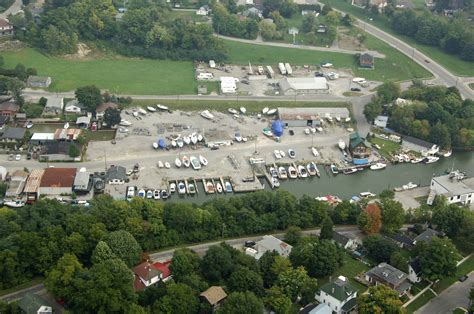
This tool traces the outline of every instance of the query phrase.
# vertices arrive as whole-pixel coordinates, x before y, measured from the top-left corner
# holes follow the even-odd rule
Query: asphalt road
[[[463,282],[457,282],[448,288],[417,311],[414,313],[421,314],[442,314],[451,313],[455,308],[460,307],[467,309],[469,305],[469,294],[470,290],[474,285],[474,272],[471,272],[468,279]]]
[[[15,1],[5,12],[1,13],[0,14],[0,18],[6,19],[9,14],[13,14],[14,15],[20,11],[22,7],[22,0],[15,0]]]
[[[0,297],[0,300],[7,302],[10,302],[15,301],[22,298],[25,294],[29,293],[33,293],[35,294],[43,291],[45,288],[43,284],[39,284],[28,288],[17,291]]]

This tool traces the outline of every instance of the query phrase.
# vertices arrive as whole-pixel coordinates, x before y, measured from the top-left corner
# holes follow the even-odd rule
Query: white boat
[[[315,157],[319,157],[319,153],[317,149],[314,147],[311,148],[313,156]]]
[[[159,200],[160,198],[160,191],[155,189],[153,192],[153,197],[155,200]]]
[[[165,168],[170,169],[171,167],[171,166],[169,162],[165,162],[164,164]]]
[[[200,170],[201,168],[201,164],[199,160],[199,159],[194,156],[191,156],[190,159],[191,164],[194,170]]]
[[[341,139],[338,141],[338,146],[341,150],[345,150],[346,146],[345,142]]]
[[[138,118],[138,112],[137,111],[133,111],[132,115],[136,118],[137,116]]]
[[[228,108],[228,111],[229,113],[235,115],[233,114],[237,114],[240,113],[236,110],[232,108]]]
[[[146,196],[146,191],[144,189],[140,189],[138,192],[138,197],[145,198]]]
[[[310,128],[311,133],[314,134],[316,133],[316,128]]]
[[[214,115],[209,112],[211,111],[207,110],[205,110],[201,112],[200,115],[204,118],[209,120],[213,120],[214,119]]]
[[[153,191],[151,190],[147,190],[146,194],[146,198],[148,199],[152,199],[154,195],[153,196]]]
[[[264,135],[269,136],[267,137],[272,137],[273,135],[273,134],[270,128],[264,128],[262,131]]]
[[[199,142],[203,141],[203,136],[200,134],[197,135],[197,139]]]
[[[272,177],[278,177],[278,172],[276,168],[275,167],[271,167],[269,168],[269,172],[271,176]]]
[[[218,193],[222,193],[223,192],[223,188],[220,182],[219,181],[216,185],[216,189]]]
[[[270,108],[266,107],[262,109],[262,114],[267,114],[269,110],[269,109]]]
[[[124,127],[122,127],[122,126],[118,128],[118,132],[122,133],[126,133],[130,130],[128,128]]]
[[[69,126],[69,122],[66,122],[63,127],[64,129],[68,129],[70,125]]]
[[[336,165],[337,164],[332,163],[334,164],[331,164],[330,168],[332,173],[335,175],[339,173],[339,171]]]
[[[164,166],[163,162],[162,161],[158,161],[158,168],[163,168]]]
[[[310,134],[310,129],[308,128],[307,127],[304,131],[305,134],[308,135]]]
[[[307,169],[307,170],[310,176],[316,176],[317,173],[313,163],[310,163],[306,165]]]
[[[336,116],[336,120],[337,122],[341,122],[341,118],[338,116]]]
[[[176,143],[179,148],[182,148],[184,145],[184,143],[182,139],[181,138],[177,140]]]
[[[231,183],[229,181],[225,181],[225,189],[227,193],[232,193],[233,191],[233,189]]]
[[[362,192],[358,194],[360,195],[359,196],[362,198],[375,197],[376,195],[370,192]]]
[[[163,199],[167,199],[169,196],[168,191],[166,189],[162,189],[161,192],[161,198]]]
[[[405,190],[410,190],[416,188],[418,185],[411,182],[410,182],[407,184],[402,186],[402,189]]]
[[[152,145],[154,149],[158,149],[158,143],[154,142],[153,141]]]
[[[280,166],[278,169],[278,175],[279,179],[283,179],[283,180],[288,178],[288,174],[285,168],[285,167]]]
[[[141,115],[145,115],[148,113],[142,108],[138,108],[138,113],[143,114]]]
[[[186,192],[186,187],[184,183],[185,182],[180,181],[178,184],[177,190],[178,188],[178,194],[185,194]]]
[[[175,160],[175,165],[178,169],[179,168],[183,165],[182,164],[181,160],[177,157]]]
[[[282,157],[279,150],[274,150],[274,155],[276,159],[281,159]]]
[[[433,156],[429,156],[424,159],[425,164],[428,164],[437,162],[439,159],[439,157]]]
[[[198,140],[196,135],[192,135],[190,139],[191,139],[191,143],[195,145],[196,143],[197,145]]]
[[[33,122],[32,121],[28,121],[26,125],[26,128],[29,129],[33,127]]]
[[[196,189],[193,183],[189,183],[188,186],[188,193],[190,194],[194,194],[196,193]]]
[[[156,108],[149,106],[147,106],[147,110],[149,110],[151,112],[156,112]]]
[[[318,127],[316,128],[317,132],[321,133],[322,131],[323,133],[323,128],[322,127]]]
[[[382,163],[377,163],[370,166],[371,171],[372,170],[381,170],[385,168],[386,168],[386,164]]]
[[[9,200],[4,202],[4,205],[13,208],[19,208],[25,206],[25,202],[21,200]]]
[[[245,107],[240,107],[240,111],[242,114],[246,114],[246,110],[247,111]]]
[[[245,142],[249,141],[248,140],[248,138],[246,137],[242,137],[242,141]]]
[[[272,115],[276,113],[277,111],[277,109],[270,109],[267,113],[267,115]]]
[[[300,177],[303,178],[307,178],[308,176],[308,172],[306,168],[302,165],[298,165],[297,169]]]
[[[345,117],[345,122],[350,122],[351,120],[350,116],[349,118],[348,116],[346,119]]]
[[[290,179],[296,179],[298,175],[297,170],[297,169],[292,166],[289,166],[288,169],[288,175]]]
[[[415,158],[411,160],[412,165],[413,164],[416,164],[421,162],[425,159],[423,158],[419,157],[421,158]]]
[[[272,177],[271,182],[272,188],[276,188],[280,187],[280,183],[277,177]]]
[[[452,154],[452,150],[450,150],[446,152],[443,154],[443,157],[447,157],[446,158],[451,156]]]
[[[189,167],[191,163],[190,162],[189,158],[187,156],[183,156],[182,158],[182,162],[185,167]]]
[[[358,171],[357,168],[347,168],[349,169],[345,169],[342,171],[344,172],[342,173],[347,175],[356,173]]]
[[[177,146],[177,142],[174,140],[172,140],[171,143],[172,147],[176,147]]]
[[[156,105],[158,109],[163,110],[168,110],[169,108],[167,106],[159,104]]]
[[[121,126],[131,126],[132,124],[132,123],[126,120],[120,120],[122,121],[118,124]]]
[[[204,156],[200,155],[199,156],[199,160],[202,165],[206,166],[208,165],[208,161]]]
[[[215,188],[213,183],[210,180],[206,182],[206,185],[207,193],[212,194],[216,193],[215,192]]]
[[[236,132],[234,138],[237,142],[242,142],[242,137],[240,133],[241,132]]]
[[[191,141],[190,137],[186,136],[184,136],[183,139],[184,143],[188,145],[192,142]]]
[[[170,183],[169,187],[169,191],[170,193],[174,193],[176,190],[176,184],[174,183]]]
[[[288,156],[293,159],[296,157],[295,151],[293,149],[289,149],[288,152]]]
[[[283,159],[286,155],[286,154],[283,150],[280,150],[280,154],[282,157]]]

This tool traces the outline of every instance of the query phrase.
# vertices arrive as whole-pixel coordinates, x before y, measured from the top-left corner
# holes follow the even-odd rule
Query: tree
[[[321,13],[322,15],[326,15],[330,12],[333,11],[331,6],[328,4],[327,4],[323,6]]]
[[[395,195],[395,192],[393,190],[385,189],[387,190],[383,190],[379,195],[380,198],[383,199],[393,199]]]
[[[292,245],[296,245],[301,237],[302,233],[301,232],[301,228],[295,226],[291,226],[286,230],[284,241],[289,244]]]
[[[385,233],[392,234],[399,230],[402,226],[405,220],[405,213],[403,208],[401,204],[397,201],[389,199],[383,199],[381,204],[382,208],[382,229]]]
[[[38,106],[39,105],[43,107],[45,107],[47,103],[48,99],[44,97],[41,97],[38,102]]]
[[[332,221],[336,224],[354,224],[357,220],[357,218],[360,213],[361,209],[359,205],[354,203],[350,203],[349,201],[345,200],[335,206],[331,214]]]
[[[287,314],[292,313],[292,303],[290,298],[285,295],[279,287],[272,287],[266,291],[266,294],[264,298],[264,302],[265,306],[276,313],[283,314]]]
[[[385,262],[389,262],[391,257],[394,252],[398,250],[397,246],[392,242],[383,238],[382,236],[378,235],[368,235],[363,241],[364,248],[366,249],[369,256],[377,263]]]
[[[124,230],[119,230],[110,233],[104,237],[103,241],[106,242],[114,254],[119,258],[124,261],[127,266],[131,267],[135,265],[139,262],[142,251],[140,246],[133,236],[133,235],[128,232]]]
[[[297,298],[302,296],[310,290],[313,295],[314,299],[314,290],[317,285],[316,279],[309,277],[304,267],[298,267],[295,269],[290,269],[284,272],[279,275],[275,285],[293,302],[297,300]]]
[[[444,278],[442,277],[453,275],[456,268],[457,262],[461,257],[449,238],[441,238],[435,237],[428,243],[421,242],[416,245],[419,252],[419,258],[421,270],[424,277],[432,281]]]
[[[218,282],[229,277],[235,267],[232,256],[229,251],[225,249],[222,245],[216,245],[210,247],[201,261],[200,267],[204,278],[211,282]]]
[[[367,206],[360,214],[357,220],[358,225],[361,230],[366,234],[370,235],[371,234],[377,233],[380,231],[382,222],[381,219],[381,214],[380,207],[376,203],[372,203],[367,205]]]
[[[188,276],[196,273],[199,269],[200,258],[196,253],[191,250],[187,248],[180,248],[174,252],[172,261],[170,266],[170,270],[173,275],[174,281],[180,282],[184,278]]]
[[[323,220],[321,229],[319,237],[322,240],[326,239],[327,240],[332,240],[333,236],[333,222],[329,216]]]
[[[97,106],[102,103],[102,96],[99,89],[96,86],[92,85],[88,85],[90,86],[79,87],[75,92],[75,96],[79,102],[83,104],[86,108],[87,110],[91,112],[95,112]]]
[[[465,216],[461,226],[456,237],[456,242],[458,247],[463,251],[472,253],[474,250],[474,212],[468,211]]]
[[[437,225],[439,229],[446,233],[450,237],[455,237],[458,233],[461,227],[465,217],[467,210],[455,204],[447,205],[445,201],[441,201],[440,203],[436,204],[432,211],[432,223]]]
[[[272,268],[276,257],[280,255],[274,251],[266,251],[260,258],[258,261],[258,265],[259,271],[262,277],[264,284],[265,287],[271,287],[277,278],[277,274],[274,273]]]
[[[391,103],[391,102],[399,97],[401,92],[400,90],[400,86],[398,83],[390,82],[386,82],[377,88],[377,96],[378,96],[382,103],[386,104]]]
[[[398,292],[384,285],[377,285],[369,288],[368,293],[360,294],[357,300],[358,308],[358,312],[361,314],[385,313],[398,314],[402,314],[406,312],[402,306],[403,302],[399,299]]]
[[[264,290],[263,287],[263,281],[261,276],[257,273],[245,267],[238,267],[231,275],[228,281],[228,288],[232,291],[242,292],[249,291],[253,292],[255,295],[260,296],[262,295]]]
[[[172,283],[167,287],[166,295],[156,301],[153,306],[153,312],[164,313],[197,313],[199,309],[199,300],[197,294],[193,289],[186,285],[181,283]]]
[[[104,113],[104,122],[108,125],[106,126],[112,127],[120,123],[121,119],[120,112],[118,109],[112,108],[107,108]]]
[[[394,251],[390,257],[390,265],[391,265],[396,268],[403,271],[403,272],[408,273],[408,259],[399,251]]]
[[[74,254],[65,253],[59,260],[55,267],[52,268],[47,274],[45,282],[45,286],[47,287],[48,291],[52,293],[57,299],[68,299],[73,296],[76,291],[75,287],[76,285],[76,279],[80,273],[84,271],[83,267]]]
[[[117,257],[112,251],[106,242],[102,241],[99,241],[96,246],[92,254],[91,260],[94,264],[106,262],[111,259],[117,258]]]
[[[230,294],[224,302],[221,308],[218,309],[217,314],[239,314],[243,313],[250,314],[261,314],[263,311],[263,306],[262,301],[255,296],[252,292],[248,291],[244,292],[234,292]]]
[[[70,144],[69,146],[68,153],[70,157],[75,158],[79,156],[80,156],[81,152],[80,151],[75,144]]]
[[[383,110],[382,104],[378,98],[373,98],[370,102],[365,105],[363,112],[367,120],[367,121],[371,122],[375,120],[375,118],[381,114]]]

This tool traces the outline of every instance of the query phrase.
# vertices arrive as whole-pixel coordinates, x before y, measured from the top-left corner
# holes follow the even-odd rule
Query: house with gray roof
[[[327,283],[321,287],[319,292],[315,296],[316,300],[322,304],[326,305],[331,309],[332,313],[342,314],[349,313],[354,310],[356,306],[357,294],[357,289],[351,285],[348,279],[344,276],[340,276],[335,280]]]
[[[2,142],[6,142],[9,143],[14,142],[18,142],[22,141],[25,135],[26,131],[26,129],[22,128],[18,128],[12,127],[6,129],[0,138]]]
[[[126,182],[127,178],[126,171],[125,167],[119,166],[111,166],[107,171],[106,178],[107,176],[107,183],[110,184],[123,184]]]
[[[86,171],[78,171],[76,174],[73,185],[73,191],[77,194],[86,194],[91,190],[92,186],[92,182],[90,173]]]
[[[430,228],[427,228],[427,229],[416,237],[415,237],[414,241],[415,245],[416,243],[421,241],[426,242],[431,242],[432,238],[435,237],[440,237],[444,236],[444,233],[442,232],[437,231]]]
[[[347,236],[349,235],[344,235],[335,231],[333,233],[333,239],[338,245],[344,249],[349,250],[354,250],[357,248],[358,244],[357,239],[353,237]]]
[[[288,257],[292,249],[292,246],[275,237],[271,235],[265,235],[262,239],[255,244],[254,248],[246,248],[246,254],[251,256],[258,260],[265,252],[269,251],[273,251],[277,252],[281,256]]]
[[[378,285],[383,284],[398,292],[400,296],[405,294],[411,289],[411,285],[408,281],[408,274],[386,263],[380,263],[380,264],[371,269],[365,273],[365,280],[370,284],[374,285]]]
[[[49,87],[52,82],[51,77],[47,76],[40,76],[30,75],[27,80],[27,84],[29,87],[38,88],[45,88]]]
[[[63,100],[63,98],[59,97],[45,97],[47,98],[47,102],[42,114],[43,116],[54,115],[58,115],[62,113],[64,105]]]
[[[18,305],[23,312],[23,313],[30,314],[46,314],[53,313],[53,310],[51,305],[45,300],[39,296],[31,293],[27,293],[18,303]]]

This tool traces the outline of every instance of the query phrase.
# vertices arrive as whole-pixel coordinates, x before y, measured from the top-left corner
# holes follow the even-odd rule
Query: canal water
[[[298,179],[281,181],[280,190],[286,190],[299,197],[305,194],[313,197],[329,195],[335,195],[343,199],[349,199],[354,195],[367,191],[377,194],[386,189],[391,189],[401,186],[410,182],[423,186],[428,186],[433,175],[439,175],[444,174],[446,170],[451,168],[458,169],[465,172],[469,177],[474,176],[474,153],[470,152],[463,152],[461,153],[455,153],[449,158],[441,158],[438,162],[431,164],[407,164],[388,165],[386,169],[382,170],[374,171],[368,169],[351,175],[340,174],[336,176],[326,172],[320,165],[318,167],[321,173],[321,178],[313,177],[306,179]],[[216,197],[231,197],[237,195],[233,193],[229,194],[210,195],[206,195],[203,190],[202,184],[198,183],[199,194],[194,196],[189,196],[177,198],[175,194],[169,201],[201,203]],[[270,189],[267,181],[262,179],[265,184],[266,189]]]

